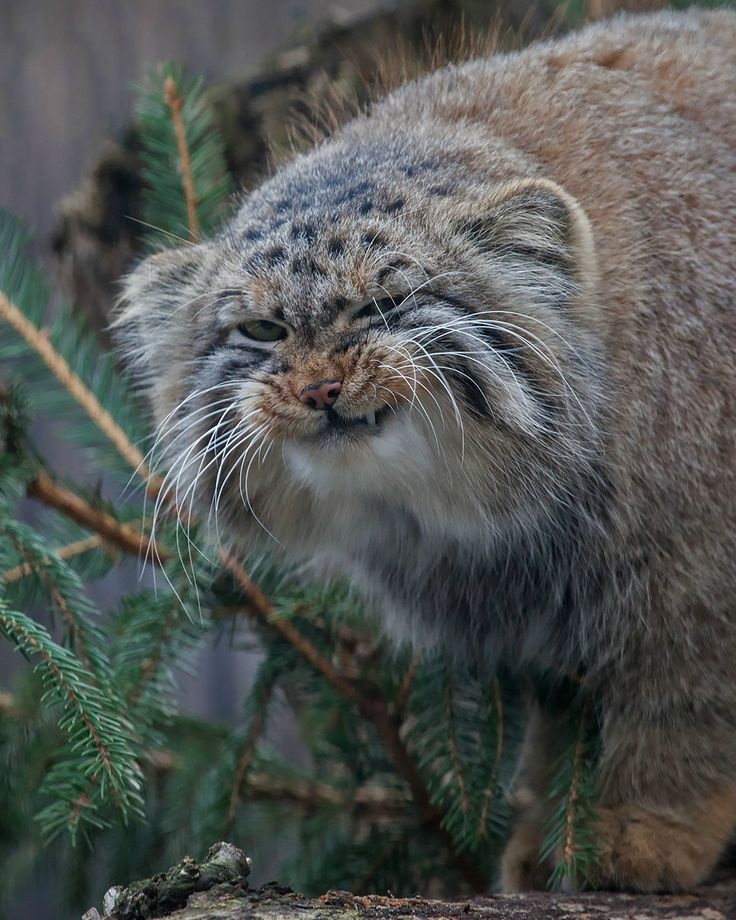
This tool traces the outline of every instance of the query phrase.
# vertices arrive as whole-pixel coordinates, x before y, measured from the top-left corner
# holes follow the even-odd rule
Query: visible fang
[[[375,411],[371,411],[366,414],[366,420],[369,425],[376,425]]]

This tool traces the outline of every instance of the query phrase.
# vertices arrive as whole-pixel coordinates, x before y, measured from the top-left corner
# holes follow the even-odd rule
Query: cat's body
[[[736,15],[691,13],[616,20],[525,51],[443,70],[398,91],[310,154],[298,158],[248,198],[227,231],[214,242],[149,259],[129,280],[122,323],[149,378],[157,420],[161,421],[179,504],[216,505],[219,533],[243,546],[267,529],[292,557],[349,578],[369,595],[390,633],[418,644],[555,671],[580,673],[603,714],[600,882],[652,889],[688,886],[710,871],[736,822]],[[534,882],[545,773],[555,753],[538,747],[554,738],[539,709],[532,716],[518,783],[523,810],[504,865],[507,888]]]

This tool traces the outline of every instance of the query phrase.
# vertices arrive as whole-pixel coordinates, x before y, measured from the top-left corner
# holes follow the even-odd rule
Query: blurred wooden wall
[[[0,0],[0,206],[11,208],[25,218],[43,242],[52,229],[54,207],[59,198],[77,186],[106,138],[119,132],[130,119],[131,85],[162,59],[173,59],[212,79],[249,71],[297,30],[324,18],[352,17],[387,4],[385,0],[111,0]]]

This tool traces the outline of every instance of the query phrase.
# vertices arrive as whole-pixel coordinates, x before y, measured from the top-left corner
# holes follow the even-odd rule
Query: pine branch
[[[442,826],[442,813],[431,803],[429,795],[416,766],[400,736],[398,720],[391,713],[386,701],[378,695],[368,696],[362,695],[356,685],[346,680],[306,637],[287,619],[272,617],[273,607],[258,590],[253,612],[259,620],[276,632],[304,657],[328,682],[342,696],[357,707],[362,716],[372,724],[391,759],[399,776],[408,784],[417,809],[425,821],[436,830],[439,835],[447,841],[450,852],[454,852],[451,839]],[[223,559],[225,566],[245,592],[252,590],[253,583],[236,558],[224,552]],[[482,890],[486,882],[475,866],[464,856],[458,855],[456,859],[469,883],[477,890]]]
[[[4,527],[0,525],[0,533],[3,533],[24,560],[22,566],[27,568],[29,575],[34,575],[43,586],[57,608],[70,635],[75,652],[92,678],[96,674],[96,669],[92,662],[87,644],[86,630],[82,628],[70,604],[58,586],[50,576],[46,569],[52,562],[51,557],[45,557],[39,552],[33,553],[30,547],[21,541],[18,527],[12,527],[8,521]]]
[[[166,63],[148,78],[139,95],[137,110],[141,142],[142,171],[147,186],[144,192],[144,209],[145,223],[172,240],[181,242],[185,233],[192,242],[215,231],[228,205],[232,184],[226,167],[223,142],[215,126],[212,108],[205,97],[202,79],[189,79],[182,69]],[[148,241],[152,248],[160,247],[160,237],[151,236]]]
[[[95,395],[72,369],[64,358],[54,347],[46,334],[25,317],[22,311],[8,298],[4,292],[0,291],[0,317],[8,323],[37,354],[62,385],[113,445],[118,452],[132,468],[147,471],[145,460],[139,449],[131,442],[126,433],[117,423]]]
[[[164,85],[164,95],[170,110],[175,132],[181,167],[182,182],[187,211],[187,220],[191,241],[197,241],[200,235],[197,211],[198,202],[193,180],[190,155],[186,137],[186,131],[182,113],[184,98],[178,94],[176,84],[172,76],[167,76]]]
[[[556,867],[550,879],[550,887],[558,888],[566,879],[574,885],[590,877],[590,867],[596,863],[597,850],[593,827],[595,819],[596,783],[596,738],[590,723],[590,705],[587,700],[582,706],[572,708],[577,715],[577,722],[568,747],[560,759],[560,766],[550,791],[550,800],[557,802],[547,821],[547,834],[541,848],[540,860],[556,860]]]
[[[246,732],[242,749],[235,768],[226,821],[226,836],[233,826],[241,796],[241,791],[252,763],[258,742],[265,729],[268,709],[275,687],[277,678],[277,674],[270,674],[257,694],[252,689],[249,695],[249,703],[257,695],[257,706]]]
[[[116,698],[90,683],[88,674],[71,652],[56,644],[45,629],[23,614],[0,605],[0,629],[25,654],[37,656],[44,665],[43,678],[47,688],[47,697],[52,696],[62,704],[63,714],[58,726],[69,735],[69,743],[75,754],[73,763],[57,763],[47,776],[45,790],[58,800],[41,813],[39,820],[45,820],[47,833],[53,838],[65,825],[75,834],[82,816],[81,811],[67,811],[66,805],[81,780],[94,779],[110,789],[118,807],[124,815],[132,812],[141,813],[142,802],[139,791],[142,775],[129,741],[129,728],[119,718]]]
[[[496,731],[496,744],[492,768],[483,791],[482,807],[479,816],[476,835],[479,842],[487,839],[490,807],[497,787],[499,771],[504,751],[504,708],[499,679],[495,677],[493,681],[493,696],[497,718]]]
[[[228,552],[223,552],[221,556],[224,565],[250,602],[252,611],[261,622],[277,633],[301,654],[338,692],[342,696],[360,707],[361,699],[354,685],[341,676],[337,670],[297,628],[290,621],[283,618],[275,618],[272,604],[248,574],[235,556]]]

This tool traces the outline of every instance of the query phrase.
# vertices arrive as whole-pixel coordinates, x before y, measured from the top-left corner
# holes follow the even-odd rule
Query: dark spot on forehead
[[[327,251],[332,256],[337,256],[342,254],[345,250],[345,244],[339,237],[332,237],[327,244]]]
[[[300,274],[308,274],[325,275],[326,271],[320,266],[316,262],[312,256],[298,256],[293,259],[290,266],[293,273]]]
[[[263,253],[263,260],[266,265],[273,266],[282,262],[286,259],[287,256],[286,251],[283,246],[277,245],[267,250]]]
[[[366,215],[373,210],[373,202],[371,198],[367,198],[359,206],[358,210],[361,215]]]
[[[317,236],[317,228],[312,222],[304,221],[306,222],[295,221],[292,225],[290,235],[293,240],[304,240],[310,244],[314,242]]]
[[[261,229],[255,228],[247,228],[242,234],[242,240],[251,242],[259,240],[263,237],[264,233]]]
[[[291,200],[287,197],[283,197],[275,201],[272,206],[275,214],[282,214],[287,211],[291,204]]]
[[[394,271],[401,269],[408,266],[408,261],[402,258],[396,258],[380,269],[376,277],[377,283],[381,283],[386,277]]]
[[[402,170],[405,176],[412,177],[419,172],[436,169],[439,164],[434,160],[428,159],[415,163],[406,164]]]
[[[445,184],[438,184],[430,186],[429,191],[431,195],[438,197],[445,197],[451,193],[452,189],[451,185],[449,183]]]
[[[387,214],[392,214],[400,211],[404,208],[405,202],[403,198],[397,198],[392,202],[384,206],[382,210]]]

